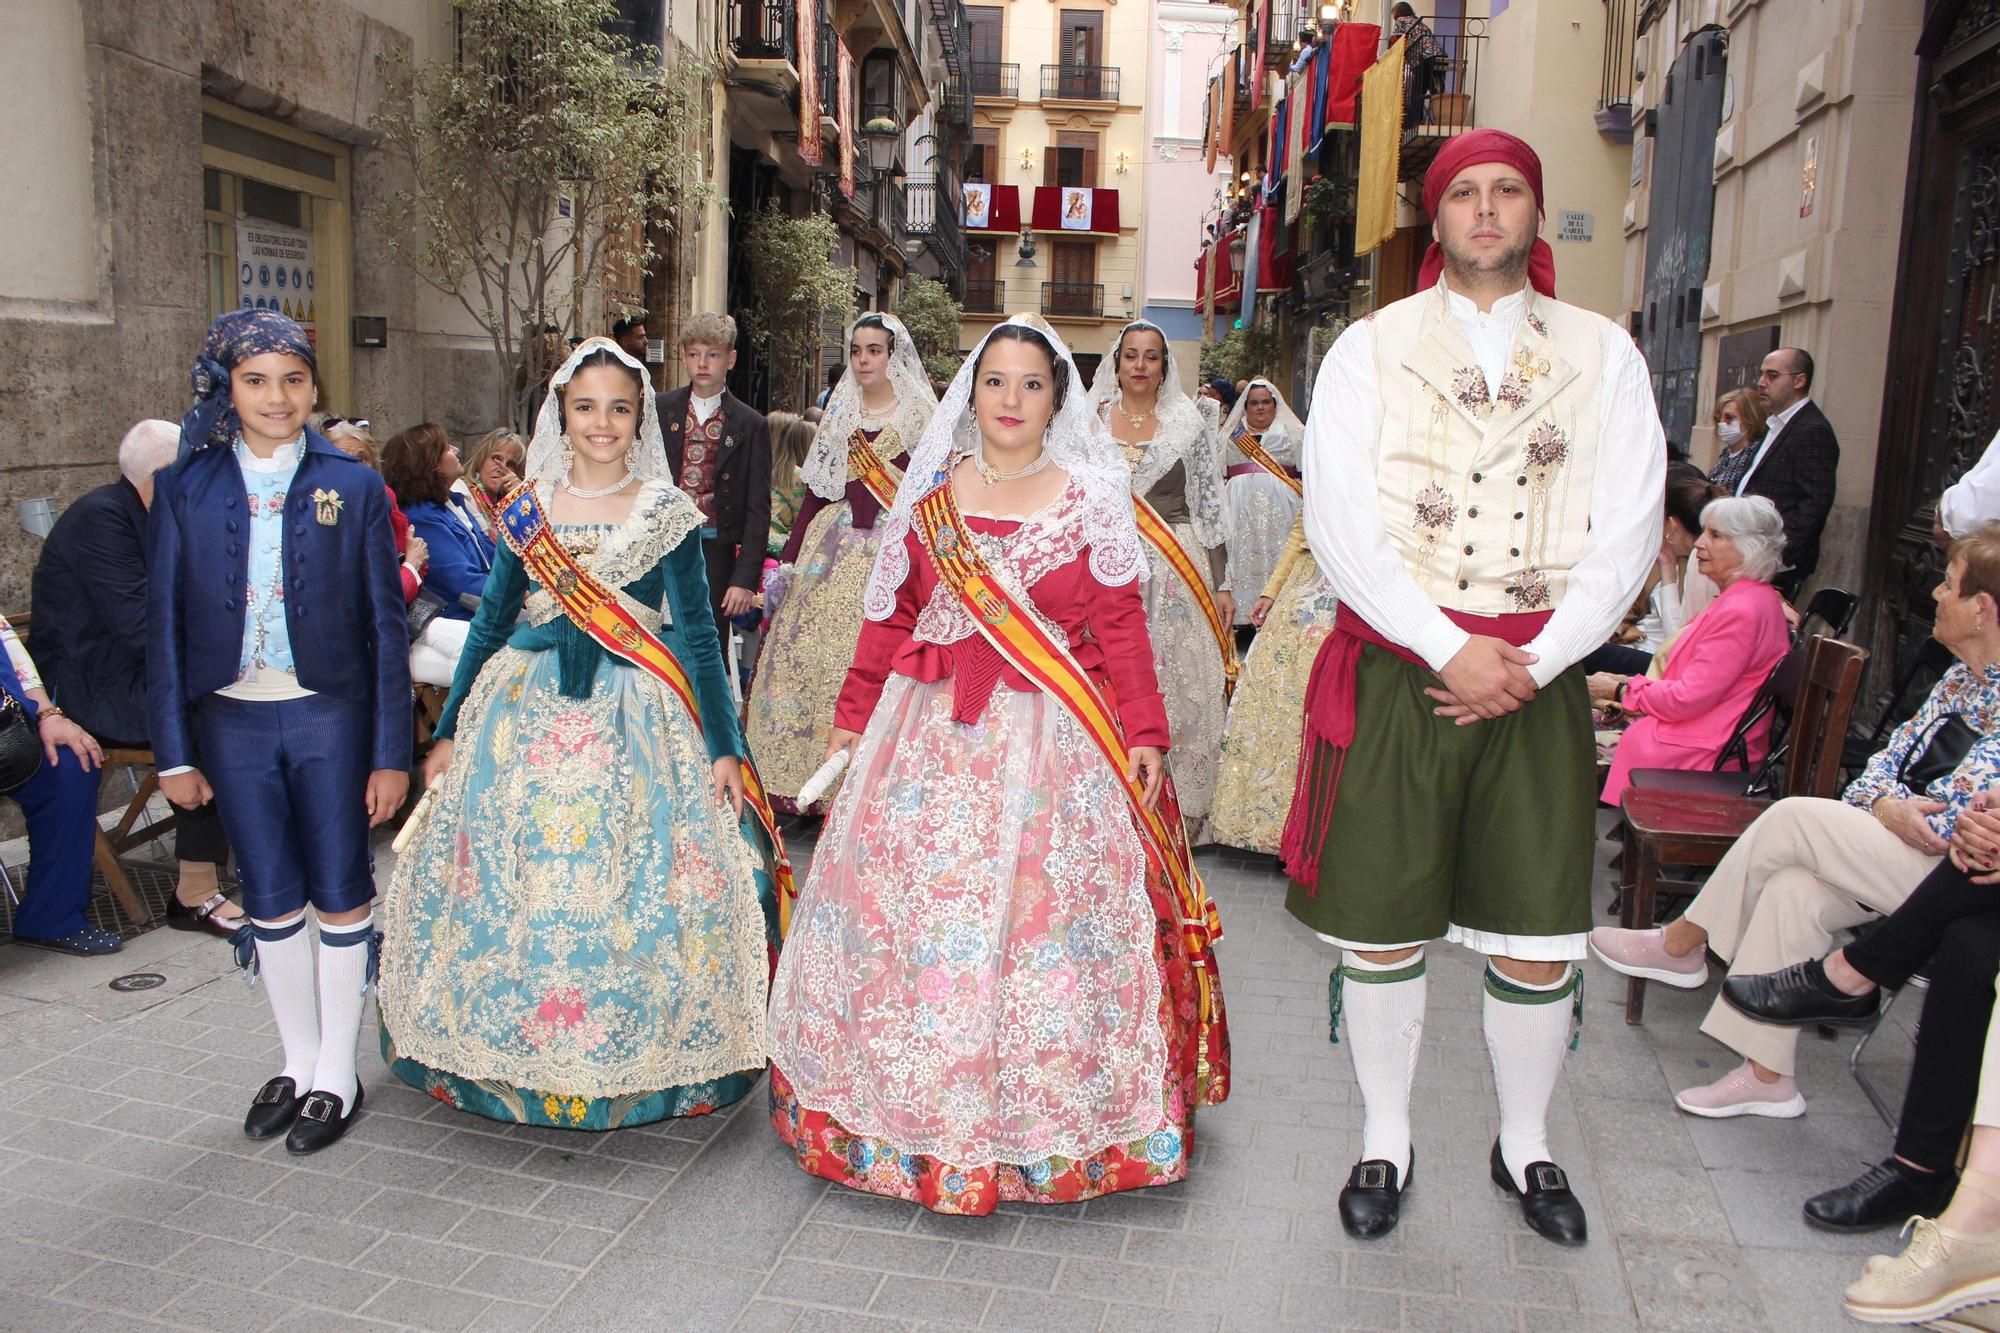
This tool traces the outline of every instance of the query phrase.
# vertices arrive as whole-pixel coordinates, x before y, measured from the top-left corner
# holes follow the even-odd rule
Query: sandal
[[[217,916],[219,910],[233,905],[226,896],[218,891],[196,907],[181,903],[177,896],[169,899],[166,915],[166,923],[170,928],[186,931],[204,931],[225,938],[231,938],[237,929],[246,924],[247,918],[240,914],[233,917]]]
[[[67,936],[53,939],[41,939],[19,936],[15,937],[17,943],[33,947],[85,957],[108,955],[122,950],[123,942],[117,935],[95,926],[88,926]]]

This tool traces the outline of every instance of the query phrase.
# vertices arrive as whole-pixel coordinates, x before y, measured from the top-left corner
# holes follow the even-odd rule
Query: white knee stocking
[[[315,1003],[312,942],[306,931],[304,911],[284,922],[252,920],[258,974],[271,1003],[283,1046],[285,1062],[281,1075],[292,1079],[299,1096],[310,1088],[320,1050],[320,1025]]]
[[[1397,1165],[1400,1180],[1407,1180],[1411,1147],[1410,1092],[1420,1048],[1427,997],[1426,967],[1422,952],[1392,964],[1373,963],[1348,950],[1338,970],[1338,1003],[1347,1020],[1346,1040],[1364,1102],[1364,1121],[1361,1160],[1383,1159]]]
[[[342,1098],[344,1108],[352,1108],[356,1087],[356,1044],[367,991],[374,930],[372,913],[359,922],[344,926],[321,925],[318,963],[320,986],[320,1022],[318,1062],[310,1084],[313,1089],[330,1092]]]
[[[1551,1160],[1546,1138],[1546,1110],[1571,1038],[1574,1013],[1571,1001],[1581,986],[1580,972],[1572,966],[1560,980],[1546,985],[1533,985],[1502,976],[1489,965],[1485,978],[1484,1027],[1499,1105],[1501,1153],[1518,1189],[1525,1189],[1525,1168],[1533,1162]]]

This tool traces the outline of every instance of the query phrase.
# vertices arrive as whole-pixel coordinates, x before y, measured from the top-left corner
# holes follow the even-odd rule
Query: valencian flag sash
[[[848,443],[850,475],[862,481],[885,510],[893,507],[895,495],[903,474],[884,460],[861,429],[857,428],[851,433]]]
[[[608,588],[580,566],[571,552],[559,541],[543,513],[530,484],[522,482],[500,504],[498,530],[532,577],[552,594],[571,621],[601,647],[655,677],[684,705],[699,731],[702,725],[695,688],[674,653],[631,614]],[[767,794],[751,760],[746,755],[741,764],[746,801],[772,848],[772,872],[778,891],[781,936],[787,932],[797,891],[794,875]]]
[[[1225,626],[1205,580],[1193,563],[1167,523],[1143,497],[1134,493],[1135,518],[1140,535],[1157,550],[1187,587],[1205,617],[1221,653],[1225,674],[1225,695],[1232,695],[1238,674],[1238,668],[1233,627]]]
[[[1230,443],[1254,463],[1287,485],[1296,495],[1303,496],[1302,484],[1266,450],[1246,426],[1240,424]]]
[[[941,582],[969,609],[976,627],[1006,662],[1051,696],[1083,729],[1104,756],[1124,789],[1148,859],[1170,887],[1187,952],[1197,981],[1197,1096],[1209,1105],[1227,1098],[1227,1065],[1212,1057],[1223,1038],[1222,1002],[1211,945],[1223,936],[1218,914],[1192,862],[1183,820],[1171,782],[1166,780],[1157,811],[1143,801],[1143,783],[1128,776],[1129,752],[1112,710],[1061,639],[1050,636],[1035,615],[1000,580],[970,540],[945,471],[939,471],[939,483],[915,506],[916,525]]]

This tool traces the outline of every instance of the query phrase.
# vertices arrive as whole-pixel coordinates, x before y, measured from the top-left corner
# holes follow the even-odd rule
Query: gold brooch
[[[314,503],[317,522],[322,526],[335,526],[345,502],[336,490],[320,489],[314,491],[312,497]]]
[[[1549,374],[1552,367],[1546,358],[1531,362],[1527,350],[1521,349],[1514,354],[1514,365],[1517,376],[1525,383],[1530,383],[1539,376]]]

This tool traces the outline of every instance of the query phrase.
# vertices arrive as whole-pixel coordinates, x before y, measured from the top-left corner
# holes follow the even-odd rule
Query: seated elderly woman
[[[492,569],[496,545],[480,525],[469,499],[451,488],[464,474],[458,451],[441,427],[427,422],[393,436],[383,448],[382,472],[414,531],[427,545],[429,558],[422,586],[445,604],[439,618],[469,621]]]
[[[1598,928],[1590,934],[1590,952],[1614,971],[1686,989],[1700,988],[1708,978],[1704,946],[1728,964],[1731,976],[1759,974],[1820,957],[1831,947],[1833,933],[1893,911],[1940,861],[1973,794],[2000,780],[2000,558],[2000,524],[1988,524],[1953,544],[1936,598],[1934,636],[1958,658],[1913,717],[1898,728],[1840,799],[1786,798],[1768,809],[1728,851],[1682,918],[1661,929]],[[1719,998],[1703,1020],[1702,1031],[1747,1058],[1714,1084],[1677,1093],[1676,1104],[1690,1114],[1715,1118],[1748,1115],[1788,1118],[1803,1114],[1805,1103],[1794,1077],[1797,1029],[1754,1020]]]
[[[1782,599],[1769,582],[1780,566],[1784,542],[1783,522],[1773,502],[1760,496],[1711,500],[1701,512],[1701,534],[1692,547],[1698,571],[1720,589],[1719,596],[1690,621],[1669,649],[1660,678],[1599,673],[1587,678],[1593,705],[1616,708],[1635,719],[1620,738],[1601,799],[1618,806],[1636,768],[1703,769],[1714,767],[1735,726],[1790,645]],[[1770,717],[1759,719],[1746,738],[1750,765],[1762,762],[1768,741]]]
[[[90,924],[84,914],[90,899],[102,752],[96,741],[51,701],[24,646],[4,618],[0,618],[0,690],[22,707],[39,738],[44,760],[32,777],[10,795],[20,805],[27,827],[30,862],[25,893],[14,914],[13,934],[16,941],[85,957],[119,952],[123,944],[116,935]]]
[[[1692,553],[1703,528],[1702,513],[1709,503],[1728,494],[1712,484],[1699,468],[1683,461],[1669,461],[1666,472],[1662,543],[1652,578],[1609,641],[1585,656],[1582,663],[1587,674],[1639,675],[1648,673],[1655,654],[1679,636],[1689,622],[1713,601],[1719,589],[1699,570]]]

